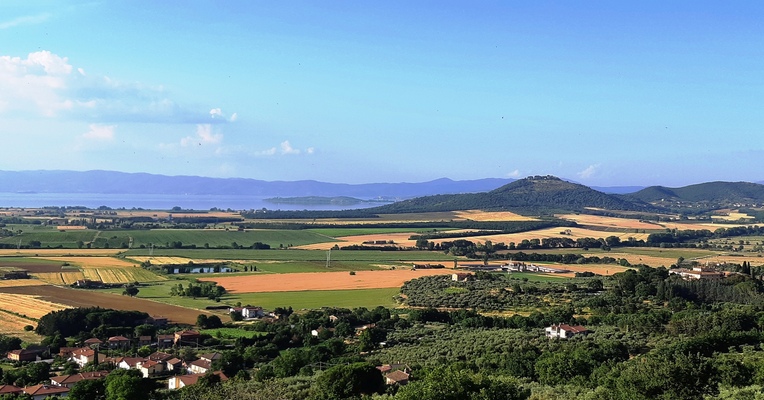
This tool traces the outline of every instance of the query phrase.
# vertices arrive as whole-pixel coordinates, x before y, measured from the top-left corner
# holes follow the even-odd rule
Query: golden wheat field
[[[588,257],[611,257],[617,259],[625,259],[632,264],[645,264],[652,267],[666,266],[667,267],[675,263],[676,263],[676,257],[660,256],[644,255],[627,253],[611,252],[604,253],[600,252],[601,253],[586,253],[581,255]]]
[[[132,256],[128,258],[135,261],[140,263],[148,261],[154,265],[182,264],[187,264],[191,262],[197,263],[202,261],[200,260],[196,260],[184,257],[155,256]]]
[[[626,240],[630,237],[640,240],[645,240],[649,234],[642,233],[607,232],[580,228],[573,228],[556,227],[533,231],[509,234],[503,234],[480,236],[464,237],[463,239],[481,243],[489,240],[494,243],[498,243],[502,242],[506,244],[512,242],[519,243],[524,240],[539,239],[557,237],[565,237],[575,240],[579,238],[589,237],[596,238],[605,238],[609,236],[617,236],[622,240]],[[441,243],[447,241],[452,241],[455,239],[434,239],[430,242]],[[570,234],[561,234],[566,230],[570,230]]]
[[[559,274],[546,274],[549,276],[574,277],[576,272],[592,272],[599,275],[612,275],[621,272],[631,268],[614,265],[588,264],[583,265],[577,264],[548,264],[550,267],[569,270],[574,272]]]
[[[12,280],[0,280],[0,288],[9,287],[37,286],[46,284],[42,282],[35,279],[16,279]]]
[[[455,211],[454,214],[457,218],[475,221],[535,221],[538,219],[524,216],[510,212],[492,212],[477,210],[467,210],[465,211]]]
[[[36,296],[28,295],[5,293],[0,293],[0,309],[28,317],[38,319],[50,312],[64,309],[72,307],[61,304],[54,303],[40,299]]]
[[[74,283],[78,280],[86,279],[84,273],[80,271],[74,272],[58,272],[36,273],[30,275],[39,280],[50,284],[57,285],[70,285]]]
[[[611,217],[583,214],[566,214],[562,215],[557,215],[558,218],[574,221],[579,224],[585,225],[602,226],[602,227],[628,229],[638,229],[649,230],[662,229],[662,226],[652,223],[644,222],[634,219]]]
[[[33,332],[24,331],[24,326],[29,325],[36,326],[36,321],[20,317],[16,315],[5,312],[0,312],[0,334],[15,336],[27,341],[39,342],[39,337]]]

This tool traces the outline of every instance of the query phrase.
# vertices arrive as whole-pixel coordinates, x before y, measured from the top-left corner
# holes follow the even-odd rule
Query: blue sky
[[[330,182],[419,182],[438,178],[471,179],[552,174],[592,185],[683,185],[713,180],[764,181],[764,2],[645,1],[635,2],[389,1],[381,2],[139,1],[4,1],[0,1],[0,138],[2,144],[1,170],[72,169],[285,180],[311,179]]]

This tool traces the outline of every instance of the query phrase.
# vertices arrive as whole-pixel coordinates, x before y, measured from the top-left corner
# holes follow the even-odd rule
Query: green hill
[[[403,213],[465,210],[470,209],[499,210],[524,210],[536,212],[579,211],[587,207],[593,207],[613,210],[636,211],[654,211],[653,207],[643,202],[606,194],[582,185],[568,182],[552,176],[535,176],[515,181],[489,192],[481,193],[427,196],[403,201],[369,210],[378,213]]]
[[[741,204],[760,203],[764,203],[764,185],[747,182],[719,182],[717,181],[686,186],[678,188],[671,188],[659,186],[653,186],[625,196],[633,199],[652,203],[664,201],[674,201],[700,203],[732,204],[736,203]]]

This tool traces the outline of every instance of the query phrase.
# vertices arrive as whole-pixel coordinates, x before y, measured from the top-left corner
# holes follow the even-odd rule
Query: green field
[[[325,307],[339,307],[348,308],[363,307],[372,308],[377,306],[394,307],[398,306],[393,298],[401,292],[398,288],[384,288],[382,289],[369,289],[322,291],[271,292],[267,293],[248,293],[231,296],[234,301],[239,301],[243,304],[249,304],[262,307],[267,310],[271,310],[276,307],[286,307],[290,306],[295,310]]]
[[[180,283],[186,286],[189,282],[185,280],[171,280],[164,282],[154,283],[140,287],[137,297],[164,303],[202,310],[209,306],[232,305],[239,303],[246,305],[260,306],[267,310],[271,310],[276,307],[286,307],[290,306],[297,310],[304,308],[317,308],[326,306],[351,308],[358,307],[375,307],[380,305],[394,308],[397,304],[393,298],[401,291],[397,288],[347,290],[319,291],[305,291],[283,292],[226,294],[219,303],[205,298],[174,297],[169,295],[171,286]],[[124,289],[119,288],[104,290],[112,293],[121,294]]]
[[[435,231],[445,231],[456,229],[443,227],[422,229],[422,228],[372,228],[330,228],[308,229],[308,231],[335,238],[337,237],[380,234],[399,233],[406,233],[410,232],[415,233],[431,233]]]
[[[142,245],[147,247],[151,245],[162,247],[171,247],[174,242],[180,242],[183,246],[195,245],[199,247],[211,246],[209,247],[230,246],[234,243],[247,247],[256,242],[267,244],[274,248],[303,245],[335,241],[325,235],[304,230],[253,230],[243,231],[214,229],[167,229],[103,231],[87,230],[59,231],[48,229],[26,230],[19,235],[0,239],[0,243],[17,245],[20,239],[22,245],[27,246],[33,241],[39,241],[42,248],[53,247],[76,248],[79,241],[86,243],[92,242],[93,248],[126,248],[132,244],[132,248],[136,248]]]
[[[28,246],[33,241],[39,241],[42,247],[52,247],[77,248],[77,241],[88,242],[95,238],[97,231],[85,230],[61,231],[45,229],[31,231],[25,230],[19,235],[4,238],[0,239],[0,243],[5,244],[17,245],[21,241],[21,246]]]
[[[280,274],[289,273],[318,272],[357,271],[379,270],[380,268],[372,262],[368,262],[362,261],[358,262],[346,261],[332,261],[328,269],[325,261],[270,261],[262,263],[253,262],[246,264],[250,267],[254,266],[258,269],[256,273],[276,273]],[[216,276],[221,276],[221,274],[184,274],[183,277],[194,278],[213,278]],[[249,275],[253,272],[234,272],[222,274],[224,276]],[[402,264],[401,267],[407,267],[411,265]],[[239,267],[240,271],[243,269]]]
[[[221,250],[209,249],[154,249],[153,256],[185,257],[195,259],[247,260],[298,261],[326,261],[327,252],[322,250],[300,250],[296,249],[282,250],[275,249],[269,250],[249,250],[245,249],[239,250],[225,249]],[[402,261],[453,261],[454,257],[440,252],[414,251],[337,250],[332,250],[331,255],[331,261],[365,261],[369,262]],[[124,256],[149,256],[149,249],[135,249],[124,252]]]

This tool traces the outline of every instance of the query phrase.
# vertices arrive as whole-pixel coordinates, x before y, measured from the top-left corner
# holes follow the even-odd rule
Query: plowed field
[[[252,275],[244,276],[205,278],[200,280],[213,281],[226,288],[229,292],[238,293],[277,292],[323,290],[334,290],[388,288],[400,287],[406,281],[424,276],[450,274],[455,271],[448,269],[436,269],[434,270],[393,270],[371,271],[359,271],[352,275],[348,272],[330,272]]]
[[[195,324],[197,316],[201,313],[210,314],[206,312],[177,306],[164,304],[142,299],[99,292],[65,288],[47,285],[48,286],[37,286],[6,288],[0,288],[0,293],[5,293],[37,296],[41,300],[73,307],[92,307],[96,306],[120,310],[136,310],[145,312],[153,316],[164,316],[174,323]]]

